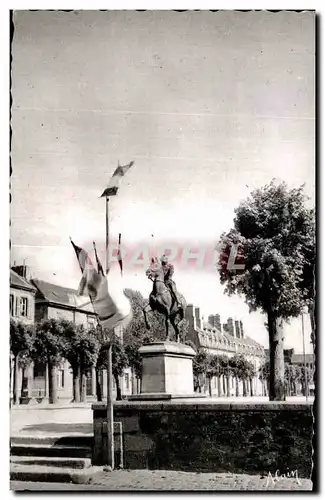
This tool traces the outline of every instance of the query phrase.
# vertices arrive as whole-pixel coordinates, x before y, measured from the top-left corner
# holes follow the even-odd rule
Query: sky
[[[15,28],[12,49],[12,147],[11,262],[27,263],[34,277],[77,289],[81,274],[68,237],[89,251],[95,239],[102,259],[104,255],[105,227],[105,203],[100,196],[116,166],[134,160],[135,164],[124,178],[118,195],[110,200],[110,236],[114,241],[121,232],[124,246],[134,248],[141,243],[153,248],[170,241],[181,250],[190,246],[212,249],[222,233],[232,227],[235,207],[254,190],[275,178],[294,187],[305,183],[305,191],[314,206],[315,174],[315,54],[315,21],[313,12],[259,12],[87,11],[62,12],[58,11],[17,11],[14,15]],[[175,281],[188,302],[200,307],[201,315],[219,313],[224,323],[229,316],[243,320],[245,333],[267,347],[268,342],[264,315],[249,312],[243,298],[225,296],[214,266],[198,269],[175,264]],[[124,285],[137,289],[148,297],[151,287],[142,269],[125,262]],[[302,352],[301,318],[285,326],[285,346]],[[309,342],[310,324],[305,317],[306,352],[312,352]]]

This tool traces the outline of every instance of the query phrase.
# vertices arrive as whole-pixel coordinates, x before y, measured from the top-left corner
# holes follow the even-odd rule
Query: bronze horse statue
[[[153,289],[149,296],[149,302],[143,309],[145,322],[147,329],[150,329],[150,325],[147,318],[147,312],[152,311],[157,311],[164,316],[165,320],[166,336],[166,340],[170,341],[170,323],[173,327],[175,332],[176,342],[179,342],[180,333],[179,328],[179,323],[185,318],[186,302],[183,296],[177,292],[177,297],[178,303],[173,296],[168,286],[165,282],[164,275],[164,271],[162,265],[158,262],[157,258],[152,258],[150,266],[146,272],[147,277],[153,282]]]

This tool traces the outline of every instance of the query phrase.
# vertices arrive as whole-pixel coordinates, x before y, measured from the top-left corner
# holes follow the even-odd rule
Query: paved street
[[[91,484],[84,485],[57,483],[35,483],[11,481],[11,490],[40,490],[44,491],[57,490],[65,491],[76,490],[92,491],[99,490],[122,490],[126,491],[143,490],[173,490],[177,491],[190,490],[226,490],[230,491],[245,490],[312,490],[312,482],[306,479],[282,478],[276,481],[259,475],[212,473],[192,473],[173,471],[153,471],[143,470],[135,471],[124,471],[100,472],[93,480]],[[48,436],[80,434],[92,435],[92,415],[91,404],[77,405],[69,404],[61,407],[46,406],[38,407],[19,407],[11,409],[11,436]],[[213,398],[217,401],[254,403],[267,401],[267,398]],[[288,398],[289,401],[304,402],[306,398]]]
[[[273,483],[271,479],[263,478],[259,475],[235,474],[192,473],[172,471],[153,471],[142,470],[138,471],[119,471],[100,473],[93,482],[92,484],[87,485],[43,483],[11,482],[11,489],[16,490],[33,490],[44,491],[57,490],[72,491],[70,490],[107,491],[128,491],[145,490],[149,491],[158,490],[170,490],[179,491],[190,490],[194,491],[207,490],[213,491],[224,490],[232,491],[241,490],[256,490],[260,491],[275,490],[299,490],[307,491],[312,489],[312,482],[307,479],[299,479],[299,483],[296,479],[287,478],[278,480]]]

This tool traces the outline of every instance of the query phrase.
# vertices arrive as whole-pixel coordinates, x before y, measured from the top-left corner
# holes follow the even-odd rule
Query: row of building
[[[10,316],[28,324],[51,318],[64,319],[86,326],[94,325],[96,321],[96,316],[87,297],[79,296],[76,290],[60,286],[36,279],[32,279],[26,266],[14,266],[10,272]],[[254,395],[265,395],[265,387],[258,377],[258,371],[265,358],[265,351],[263,346],[244,334],[243,322],[230,318],[222,325],[220,315],[216,314],[208,316],[208,321],[204,321],[200,314],[200,309],[191,305],[187,305],[186,316],[189,323],[188,338],[197,349],[205,348],[210,354],[225,355],[229,358],[235,355],[242,355],[253,364],[256,374],[253,381],[253,389]],[[47,366],[42,363],[33,363],[26,369],[19,372],[19,385],[21,389],[21,395],[26,402],[35,399],[40,401],[48,397],[48,377]],[[57,368],[57,377],[58,397],[62,400],[71,400],[73,391],[73,383],[71,370],[68,362],[64,361]],[[127,395],[139,392],[140,383],[128,368],[120,379],[121,393]],[[96,397],[96,375],[94,367],[87,375],[87,397],[91,399]],[[216,378],[211,381],[209,389],[205,385],[205,390],[212,392],[212,395],[225,395],[225,380],[220,385]],[[103,396],[106,397],[106,372],[102,371],[100,383]],[[231,377],[230,384],[231,395],[235,395],[235,380]],[[244,393],[240,383],[240,396]]]
[[[256,376],[253,378],[252,385],[254,395],[259,396],[267,395],[265,386],[258,376],[260,367],[264,362],[265,356],[264,347],[245,334],[242,321],[233,320],[232,318],[228,318],[227,322],[222,324],[220,314],[208,315],[208,322],[201,318],[200,309],[191,305],[187,305],[187,319],[189,323],[188,337],[198,350],[202,348],[213,355],[224,355],[228,358],[238,355],[242,355],[253,364]],[[209,392],[213,395],[226,396],[226,385],[224,380],[219,384],[216,376],[211,381],[209,390],[207,380],[205,386],[205,392]],[[235,388],[236,382],[233,376],[230,379],[230,394],[235,397]],[[239,382],[239,395],[242,396],[244,391],[242,382]]]

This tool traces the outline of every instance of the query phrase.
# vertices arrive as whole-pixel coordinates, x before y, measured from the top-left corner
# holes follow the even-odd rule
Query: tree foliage
[[[18,404],[18,395],[19,391],[18,386],[18,371],[20,366],[23,369],[29,364],[33,350],[34,341],[33,338],[33,327],[31,326],[15,320],[11,318],[10,321],[10,350],[14,360],[13,394],[13,400],[14,404]],[[10,362],[10,378],[11,376],[11,360]]]
[[[244,295],[251,310],[258,310],[267,311],[270,305],[278,317],[287,318],[298,315],[305,300],[311,295],[313,279],[313,268],[315,255],[314,230],[314,211],[305,207],[306,198],[302,187],[295,189],[289,190],[284,182],[278,185],[273,182],[263,188],[255,190],[249,198],[241,203],[235,212],[234,228],[228,233],[221,236],[222,248],[228,249],[232,244],[237,245],[243,251],[245,268],[243,272],[228,269],[223,266],[219,269],[221,283],[226,284],[226,292],[230,294],[237,293]]]
[[[74,328],[73,323],[63,319],[56,320],[58,319],[46,319],[36,325],[34,343],[33,356],[36,361],[45,363],[48,365],[49,375],[49,403],[57,403],[57,383],[56,368],[62,361],[64,357],[66,345],[66,331]]]
[[[58,365],[62,360],[65,353],[67,330],[74,330],[74,324],[64,319],[60,320],[54,319],[45,319],[36,325],[34,343],[34,356],[37,361],[46,363],[49,362],[54,365]]]
[[[14,357],[19,357],[22,362],[25,358],[29,359],[33,349],[33,337],[34,331],[32,325],[27,325],[19,321],[15,321],[12,317],[10,320],[10,350]]]
[[[82,371],[86,371],[96,364],[100,346],[97,333],[95,328],[85,328],[84,324],[79,325],[69,324],[69,327],[64,330],[64,341],[63,348],[64,356],[69,362],[72,368],[81,366]]]
[[[260,310],[267,314],[270,345],[270,399],[284,399],[284,380],[283,335],[281,331],[281,321],[300,314],[303,307],[310,298],[314,276],[313,275],[315,249],[314,210],[307,208],[303,187],[289,189],[285,183],[277,184],[273,181],[268,185],[252,192],[250,197],[243,201],[235,211],[234,227],[227,233],[221,235],[221,256],[228,252],[232,245],[238,246],[244,257],[244,270],[227,269],[222,260],[219,268],[220,282],[225,285],[225,292],[230,295],[235,293],[244,296],[251,311]]]

